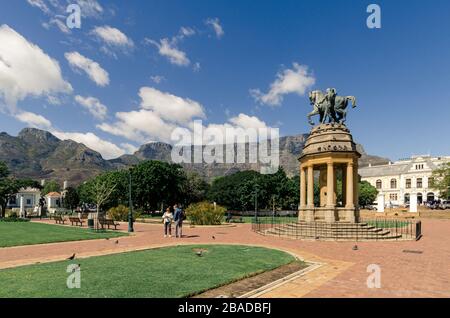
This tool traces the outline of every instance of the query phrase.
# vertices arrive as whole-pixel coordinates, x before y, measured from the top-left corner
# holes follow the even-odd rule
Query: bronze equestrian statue
[[[316,90],[309,93],[310,102],[313,107],[313,111],[307,115],[308,120],[311,125],[314,125],[314,122],[310,118],[315,115],[320,115],[320,123],[324,124],[328,118],[328,123],[335,123],[344,124],[346,120],[347,108],[349,102],[353,103],[352,104],[352,108],[356,108],[356,98],[353,96],[338,96],[335,88],[328,88],[324,94],[321,90]]]

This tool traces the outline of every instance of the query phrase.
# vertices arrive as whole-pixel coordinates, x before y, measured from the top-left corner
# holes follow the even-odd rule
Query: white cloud
[[[85,72],[89,77],[92,80],[99,86],[105,86],[109,84],[109,76],[108,72],[103,69],[99,64],[75,51],[69,53],[65,53],[65,57],[69,63],[73,70],[81,70]]]
[[[49,56],[40,48],[36,45],[28,41],[21,35],[5,24],[0,27],[0,101],[3,100],[7,109],[12,113],[17,112],[16,106],[18,101],[22,100],[29,96],[35,97],[52,95],[54,96],[60,93],[71,93],[72,89],[71,85],[63,79],[59,63],[54,59]]]
[[[150,78],[154,83],[159,84],[164,81],[166,80],[164,76],[156,75],[152,76]]]
[[[224,34],[224,32],[223,27],[222,27],[218,18],[208,18],[205,22],[205,24],[211,26],[213,29],[217,37],[217,38],[221,38]]]
[[[61,105],[61,101],[58,97],[50,95],[48,96],[47,97],[47,102],[52,105]]]
[[[102,139],[93,133],[89,132],[88,133],[70,132],[52,131],[50,132],[60,139],[65,140],[72,140],[79,143],[83,144],[89,148],[98,152],[106,159],[111,159],[116,158],[126,153],[126,151],[115,144],[111,142]]]
[[[121,143],[120,146],[125,150],[127,154],[131,154],[135,153],[138,149],[139,148],[131,144],[127,143]]]
[[[270,128],[266,123],[255,116],[251,116],[241,113],[237,116],[229,119],[228,122],[221,124],[215,124],[213,123],[203,127],[203,141],[208,143],[208,136],[212,136],[216,135],[216,132],[220,131],[224,138],[227,138],[224,136],[229,136],[235,138],[243,137],[243,132],[244,134],[246,129],[255,129],[255,136],[249,135],[248,134],[249,142],[256,142],[258,139],[258,129],[268,129]]]
[[[123,32],[116,28],[111,27],[107,25],[102,26],[98,26],[94,28],[91,32],[97,39],[104,43],[111,48],[117,48],[125,50],[133,48],[134,46],[133,40],[127,37]],[[105,46],[104,49],[108,49]]]
[[[120,112],[116,113],[117,121],[113,124],[104,123],[96,126],[97,128],[114,135],[123,137],[136,142],[145,143],[155,139],[162,141],[169,142],[171,133],[175,127],[175,126],[162,120],[159,115],[154,112],[149,110],[141,109],[141,110],[126,112]]]
[[[52,125],[50,121],[44,117],[40,115],[30,112],[24,111],[20,111],[14,115],[15,118],[31,127],[43,129],[47,129],[51,128]]]
[[[54,25],[62,32],[66,34],[70,34],[71,32],[71,31],[64,22],[56,18],[52,18],[54,19],[50,19],[49,22],[45,22],[41,24],[44,28],[48,30],[53,25]]]
[[[45,0],[27,0],[27,1],[30,5],[40,9],[43,12],[47,14],[51,13],[50,12],[50,10],[44,1]]]
[[[76,0],[77,3],[80,7],[82,16],[84,17],[91,18],[100,18],[104,10],[103,9],[101,5],[95,0]]]
[[[308,67],[297,63],[293,63],[293,69],[285,69],[277,74],[277,78],[270,86],[270,90],[265,94],[258,89],[254,89],[250,90],[250,94],[254,97],[254,99],[262,104],[265,104],[273,106],[280,106],[283,100],[285,94],[295,93],[301,96],[305,94],[306,90],[313,86],[315,83],[315,77],[308,72]]]
[[[92,97],[85,97],[78,95],[76,96],[75,97],[75,101],[85,108],[96,118],[100,120],[104,120],[106,116],[107,112],[107,107],[103,104],[96,98]]]
[[[195,30],[189,27],[181,27],[179,33],[179,39],[181,36],[181,38],[193,36],[196,33]]]
[[[160,91],[154,88],[148,87],[142,87],[139,92],[139,96],[141,97],[141,107],[153,111],[165,120],[185,124],[195,117],[204,118],[205,116],[202,105],[188,98],[182,98],[172,94]]]
[[[165,57],[173,64],[180,66],[188,66],[190,63],[190,61],[185,52],[184,52],[177,48],[176,43],[166,38],[159,40],[159,43],[153,40],[149,39],[145,39],[145,42],[152,44],[157,47],[160,55]]]
[[[199,72],[201,68],[201,66],[199,62],[196,62],[193,66],[194,73],[195,72]]]
[[[234,126],[242,128],[253,128],[257,129],[262,128],[267,128],[267,127],[266,123],[255,116],[249,116],[245,114],[242,113],[237,116],[229,119],[229,122],[233,124]]]
[[[170,142],[170,137],[173,130],[177,125],[188,126],[194,118],[204,118],[205,116],[202,105],[188,98],[182,98],[169,93],[163,92],[151,87],[142,87],[138,93],[141,99],[140,108],[142,109],[128,112],[120,112],[116,113],[116,122],[111,124],[107,123],[103,123],[97,126],[99,129],[117,136],[121,136],[133,141],[140,142],[148,142],[152,140],[157,140],[166,142]]]

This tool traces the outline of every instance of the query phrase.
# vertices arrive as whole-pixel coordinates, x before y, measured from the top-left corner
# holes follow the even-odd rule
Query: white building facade
[[[375,187],[376,187],[379,193],[383,194],[386,205],[390,204],[403,206],[409,203],[411,194],[416,194],[418,204],[422,204],[426,202],[437,200],[439,199],[439,194],[437,190],[430,187],[430,181],[432,177],[432,171],[441,165],[450,161],[450,156],[433,157],[429,156],[414,156],[412,157],[384,165],[371,166],[359,168],[358,172],[362,181],[367,181]]]

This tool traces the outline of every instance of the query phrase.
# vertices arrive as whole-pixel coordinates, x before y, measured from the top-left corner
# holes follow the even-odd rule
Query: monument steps
[[[323,239],[352,240],[381,240],[398,239],[403,238],[401,234],[394,233],[387,229],[377,228],[366,223],[329,223],[329,224],[321,222],[308,223],[300,222],[294,222],[292,223],[281,224],[272,228],[264,230],[262,234],[282,237],[314,239],[318,238]]]

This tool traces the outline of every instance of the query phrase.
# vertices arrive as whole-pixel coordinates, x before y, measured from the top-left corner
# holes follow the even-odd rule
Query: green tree
[[[213,181],[208,194],[208,199],[233,210],[255,210],[255,196],[257,199],[258,210],[271,210],[275,207],[277,210],[284,209],[297,209],[299,198],[299,182],[298,177],[289,179],[281,167],[276,173],[263,175],[255,171],[241,171],[228,176],[221,177]]]
[[[43,188],[41,192],[41,195],[44,196],[49,193],[52,192],[59,192],[61,191],[61,187],[60,186],[56,181],[52,180],[50,180],[45,183]]]
[[[432,172],[432,175],[430,179],[430,187],[439,191],[439,196],[444,199],[450,199],[450,162],[441,165],[436,169]]]
[[[134,204],[144,210],[155,209],[159,209],[161,202],[170,205],[177,203],[181,203],[185,201],[185,194],[183,190],[186,188],[187,177],[184,171],[180,165],[159,161],[154,160],[142,162],[133,168],[131,173],[132,177],[132,191]]]
[[[9,176],[10,172],[8,167],[6,163],[2,161],[0,161],[0,179],[3,179]]]
[[[183,193],[185,197],[183,201],[187,205],[205,200],[209,189],[209,185],[198,173],[194,172],[186,172],[186,180],[184,188]]]
[[[115,185],[111,193],[108,197],[102,204],[104,209],[109,209],[109,208],[117,206],[121,204],[128,205],[129,195],[128,183],[129,177],[129,171],[125,169],[124,170],[112,171],[101,174],[85,182],[79,186],[77,190],[79,197],[81,203],[96,203],[96,192],[95,187],[99,182],[111,185]]]
[[[80,201],[80,198],[76,189],[72,187],[68,187],[66,190],[63,200],[63,206],[68,209],[70,209],[73,213],[74,208],[75,208],[79,205]]]
[[[259,183],[260,173],[250,170],[248,171],[241,171],[230,175],[217,178],[213,181],[207,196],[210,201],[213,201],[231,210],[250,210],[254,209],[255,190],[258,188],[258,202],[264,194],[261,191]]]
[[[358,187],[359,185],[359,205],[363,207],[373,203],[374,202],[376,198],[378,193],[377,189],[368,182],[366,181],[360,181]]]

